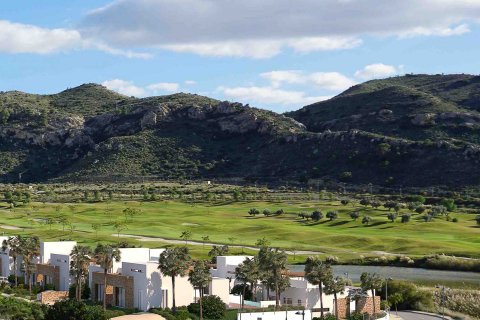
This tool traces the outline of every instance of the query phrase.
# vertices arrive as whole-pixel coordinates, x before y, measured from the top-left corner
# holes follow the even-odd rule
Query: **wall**
[[[311,319],[312,317],[311,312],[308,310],[303,311],[304,315],[296,313],[298,312],[303,312],[300,310],[297,311],[289,311],[267,312],[240,313],[237,316],[237,320],[277,320],[281,319],[292,320],[296,320]]]
[[[43,304],[53,305],[56,302],[60,300],[64,300],[68,298],[68,291],[44,291],[44,292],[37,294],[37,301],[38,301]]]
[[[62,254],[69,255],[74,247],[77,243],[74,241],[60,241],[56,242],[40,242],[40,263],[45,264],[49,263],[51,258],[51,254],[55,253],[56,254]]]
[[[107,305],[113,305],[114,301],[114,287],[120,287],[125,289],[125,308],[134,308],[134,299],[133,294],[134,286],[133,277],[123,275],[115,274],[107,274],[107,286],[106,291],[107,295],[106,299]],[[95,284],[104,285],[104,273],[95,272],[90,275],[92,279],[91,296],[93,301],[98,301],[97,293],[95,289]]]
[[[61,254],[51,254],[50,263],[55,266],[59,267],[59,287],[55,289],[61,291],[68,291],[71,284],[74,281],[70,275],[70,256]]]
[[[36,283],[42,282],[44,286],[47,282],[45,280],[45,276],[51,277],[50,278],[55,288],[55,290],[59,290],[60,286],[60,271],[59,267],[47,264],[36,264],[36,272],[35,270],[36,278]]]
[[[150,248],[120,248],[120,253],[121,259],[119,263],[114,261],[112,273],[121,273],[122,262],[142,263],[150,260]]]
[[[253,258],[253,256],[217,256],[217,265],[216,269],[211,270],[212,277],[217,277],[221,278],[234,277],[235,268],[247,258]]]
[[[219,297],[224,303],[228,305],[230,301],[229,300],[229,281],[228,279],[220,278],[212,278],[209,289],[210,295],[215,295]]]
[[[356,308],[357,312],[373,314],[373,300],[372,296],[367,298],[363,298],[359,299],[356,303]],[[381,311],[380,306],[380,302],[381,298],[379,296],[375,296],[375,308],[376,312],[380,312]]]

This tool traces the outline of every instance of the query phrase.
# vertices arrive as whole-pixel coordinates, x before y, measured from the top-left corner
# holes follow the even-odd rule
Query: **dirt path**
[[[158,237],[152,237],[133,235],[123,234],[118,235],[123,238],[131,238],[135,239],[139,241],[146,242],[159,241],[171,244],[185,244],[185,241],[181,240],[169,239]],[[286,250],[285,252],[292,255],[295,254],[309,255],[313,255],[324,254],[323,252],[317,251],[304,251],[306,250],[292,251]],[[210,246],[217,245],[222,245],[224,244],[217,243],[193,241],[189,240],[187,243],[191,245],[201,246],[206,245]],[[229,245],[229,247],[238,248],[251,249],[249,250],[259,251],[259,247],[249,246],[233,245]],[[117,234],[113,234],[111,235],[117,237]]]

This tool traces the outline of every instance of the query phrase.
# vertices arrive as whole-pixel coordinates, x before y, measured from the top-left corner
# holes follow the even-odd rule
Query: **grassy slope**
[[[102,227],[99,233],[99,240],[115,241],[115,231],[111,225],[114,220],[124,220],[122,210],[126,207],[135,207],[142,210],[143,214],[134,218],[123,233],[178,239],[181,232],[185,230],[191,230],[193,234],[192,240],[201,240],[201,236],[208,235],[213,242],[230,244],[229,237],[235,237],[234,243],[247,246],[255,245],[256,240],[264,236],[270,240],[274,246],[299,250],[310,250],[333,254],[345,258],[357,257],[361,254],[368,256],[382,254],[375,251],[382,251],[412,255],[423,255],[435,253],[444,253],[465,256],[479,257],[480,249],[480,228],[475,226],[474,216],[455,212],[451,217],[459,217],[459,223],[448,222],[443,219],[438,219],[430,223],[421,222],[416,215],[409,224],[390,223],[386,217],[387,211],[383,209],[375,210],[368,208],[363,212],[373,217],[374,221],[370,226],[363,226],[360,220],[352,221],[348,215],[352,208],[343,206],[336,202],[249,203],[218,203],[209,205],[199,204],[193,206],[182,202],[133,202],[124,202],[76,204],[73,213],[66,205],[62,206],[62,212],[68,216],[75,228],[74,235],[69,231],[62,232],[62,225],[52,225],[52,229],[34,219],[56,216],[53,204],[35,204],[36,209],[17,208],[13,214],[4,209],[0,224],[25,228],[26,233],[39,235],[44,241],[68,237],[91,245],[96,241],[90,224],[101,223]],[[292,212],[311,211],[315,208],[320,208],[324,213],[331,208],[340,211],[340,218],[333,222],[324,220],[318,223],[305,222],[300,219]],[[275,209],[283,208],[288,213],[278,217],[249,217],[246,213],[250,207]],[[160,246],[165,245],[159,242],[141,243],[145,246]],[[195,254],[203,255],[207,252],[195,247]],[[7,234],[18,232],[0,227]],[[132,243],[140,243],[132,239],[124,239]],[[110,218],[105,212],[111,212]]]

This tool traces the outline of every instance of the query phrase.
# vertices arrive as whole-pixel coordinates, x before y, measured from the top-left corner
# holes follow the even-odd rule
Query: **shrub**
[[[455,211],[457,207],[453,199],[442,199],[441,204],[441,205],[445,207],[448,212],[450,212]]]
[[[321,211],[317,210],[316,210],[312,212],[311,216],[312,220],[317,221],[321,220],[323,217],[323,215]]]
[[[409,282],[403,281],[394,280],[388,282],[388,292],[389,296],[397,294],[401,297],[402,302],[399,302],[397,306],[399,310],[405,310],[409,309],[418,310],[424,307],[431,307],[433,304],[433,298],[431,293],[427,291],[423,291],[419,290],[415,284]],[[383,296],[385,293],[385,286],[383,286],[380,292]]]
[[[331,221],[332,221],[338,218],[338,212],[336,211],[329,211],[328,213],[327,211],[326,217]]]
[[[401,217],[401,222],[404,223],[408,223],[410,221],[411,215],[409,214],[403,214]]]
[[[107,320],[107,316],[103,310],[100,306],[89,306],[82,302],[79,302],[75,300],[67,300],[65,301],[60,301],[55,303],[52,307],[48,309],[45,315],[45,320],[69,319],[70,320]]]
[[[225,315],[226,311],[226,307],[223,301],[217,296],[211,295],[212,296],[207,296],[202,299],[203,315],[205,319],[223,319]],[[188,306],[188,310],[193,314],[199,315],[200,309],[198,303],[193,303]]]
[[[354,220],[355,220],[355,221],[359,218],[360,214],[358,211],[354,211],[350,213],[350,217]]]

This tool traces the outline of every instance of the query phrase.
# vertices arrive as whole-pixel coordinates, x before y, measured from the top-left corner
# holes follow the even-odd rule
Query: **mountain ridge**
[[[0,93],[0,182],[18,182],[19,173],[26,182],[55,181],[105,181],[117,177],[154,176],[160,179],[192,179],[234,177],[252,181],[268,178],[306,182],[311,179],[338,180],[353,183],[414,186],[435,185],[463,186],[479,184],[480,176],[478,166],[480,155],[479,140],[480,106],[474,102],[480,91],[476,76],[429,76],[421,75],[370,81],[356,86],[327,101],[316,103],[283,115],[233,102],[222,101],[198,95],[181,93],[164,96],[142,98],[126,97],[95,84],[86,84],[51,95],[37,95],[14,93]]]

